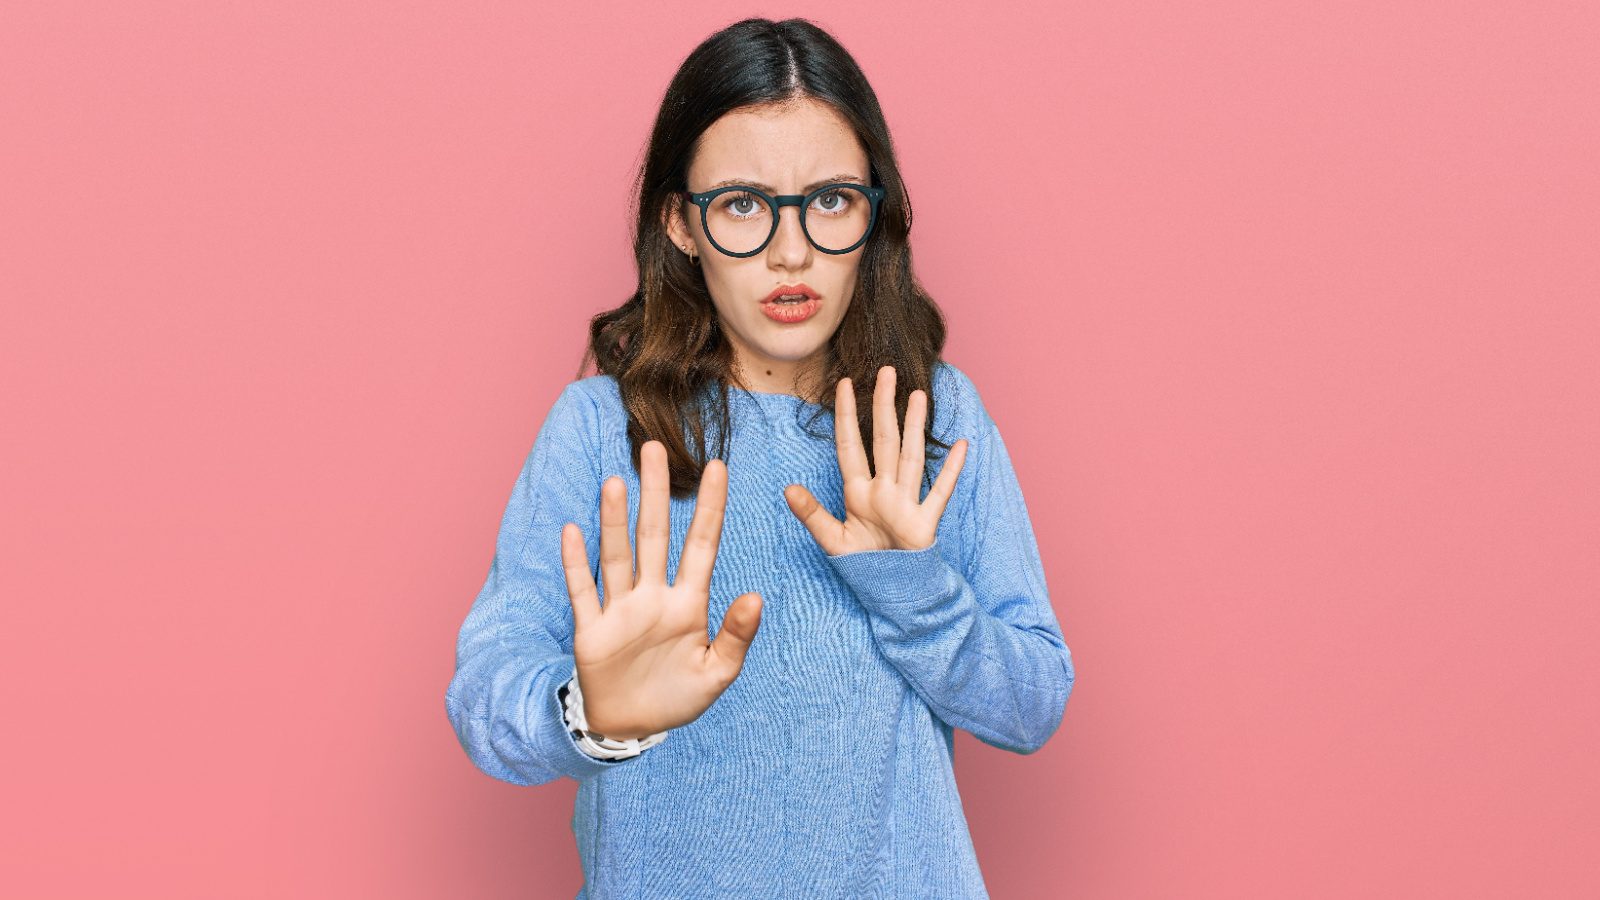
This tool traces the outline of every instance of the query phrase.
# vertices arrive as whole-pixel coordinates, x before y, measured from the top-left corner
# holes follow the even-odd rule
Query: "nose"
[[[801,225],[799,207],[781,207],[778,212],[778,227],[767,250],[769,268],[798,269],[806,266],[810,258],[812,248]]]

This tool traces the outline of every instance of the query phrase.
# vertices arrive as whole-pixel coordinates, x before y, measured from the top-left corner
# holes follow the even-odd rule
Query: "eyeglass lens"
[[[713,197],[705,209],[705,228],[714,242],[731,253],[750,253],[760,248],[774,232],[774,212],[766,198],[758,194],[741,191],[730,191]],[[871,205],[868,197],[858,190],[840,185],[813,196],[803,211],[803,224],[812,241],[823,250],[842,251],[861,241],[871,223]]]

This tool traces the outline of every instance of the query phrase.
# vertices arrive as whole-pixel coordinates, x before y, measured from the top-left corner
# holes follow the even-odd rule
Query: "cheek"
[[[724,257],[712,250],[713,256],[701,256],[702,271],[714,303],[720,311],[726,310],[728,306],[736,304],[736,299],[750,293],[754,285],[754,277],[760,273],[751,271],[752,267],[740,264],[747,261]]]
[[[839,304],[841,310],[847,307],[848,303],[853,302],[859,274],[859,255],[855,255],[847,261],[840,260],[830,279],[830,293],[846,302]]]

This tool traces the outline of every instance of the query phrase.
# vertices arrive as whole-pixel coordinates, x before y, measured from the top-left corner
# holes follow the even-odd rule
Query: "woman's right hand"
[[[602,485],[600,516],[600,567],[607,599],[602,610],[580,527],[570,523],[562,528],[562,559],[575,621],[574,656],[589,730],[616,740],[645,737],[698,719],[736,678],[759,625],[762,600],[758,593],[745,593],[730,604],[715,641],[710,641],[707,623],[710,583],[724,516],[727,487],[726,466],[719,460],[708,461],[702,474],[695,511],[682,552],[674,584],[667,584],[670,488],[665,448],[656,440],[641,447],[641,494],[637,528],[637,562],[628,538],[626,485],[615,475]]]

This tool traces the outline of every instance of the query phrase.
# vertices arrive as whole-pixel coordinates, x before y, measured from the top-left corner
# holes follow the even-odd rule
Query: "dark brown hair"
[[[898,169],[887,125],[871,86],[850,54],[829,34],[803,18],[776,22],[752,17],[712,34],[685,59],[665,93],[637,181],[637,216],[633,237],[639,287],[620,307],[593,317],[580,376],[590,367],[616,378],[629,419],[628,434],[636,470],[644,442],[659,439],[667,449],[673,496],[686,496],[696,488],[706,460],[725,457],[729,423],[728,391],[733,387],[733,347],[723,335],[703,276],[674,245],[667,232],[666,215],[687,188],[687,174],[701,135],[724,114],[737,109],[809,98],[827,103],[850,123],[867,153],[873,185],[886,189],[879,220],[862,252],[855,290],[843,320],[829,341],[826,368],[817,374],[822,409],[802,426],[808,429],[824,411],[831,412],[839,380],[851,378],[864,442],[871,446],[871,398],[881,366],[896,368],[896,413],[902,422],[911,391],[927,392],[930,433],[934,410],[932,380],[947,334],[942,314],[914,277],[908,240],[912,218],[909,198]],[[950,446],[929,436],[930,457]]]

